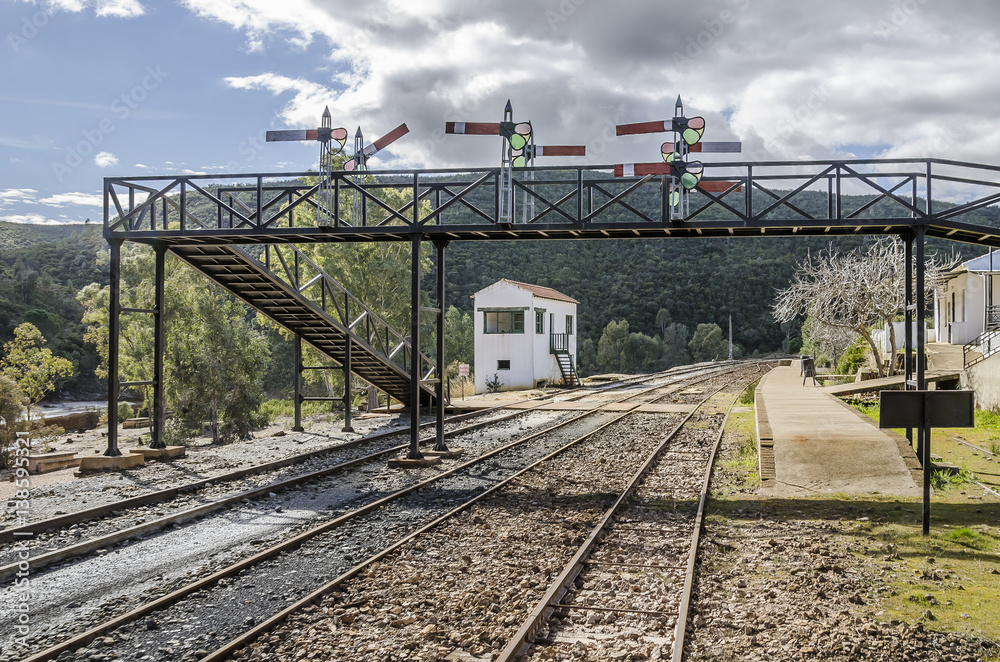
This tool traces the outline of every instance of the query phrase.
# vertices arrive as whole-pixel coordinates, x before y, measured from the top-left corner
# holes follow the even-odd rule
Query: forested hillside
[[[40,330],[54,353],[70,360],[74,365],[74,377],[63,384],[68,390],[94,390],[100,387],[94,374],[98,358],[94,347],[84,343],[83,307],[76,300],[76,293],[90,282],[108,283],[107,267],[98,265],[97,254],[106,247],[99,224],[52,226],[0,223],[0,345],[10,340],[17,325],[28,321]]]

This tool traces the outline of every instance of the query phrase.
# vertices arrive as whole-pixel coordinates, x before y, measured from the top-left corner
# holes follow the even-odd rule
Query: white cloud
[[[0,190],[0,207],[6,206],[10,204],[32,202],[36,199],[37,190],[28,188],[12,189]]]
[[[947,158],[992,162],[1000,148],[993,110],[1000,99],[1000,78],[987,75],[1000,65],[1000,5],[978,1],[959,13],[940,3],[917,2],[877,5],[861,0],[786,3],[778,0],[710,0],[676,12],[659,0],[635,0],[625,12],[618,3],[511,0],[339,3],[310,0],[182,0],[191,11],[244,32],[252,50],[283,41],[296,48],[322,39],[328,46],[330,74],[305,78],[276,71],[225,80],[233,88],[266,91],[286,98],[277,120],[290,127],[316,127],[323,106],[329,103],[336,126],[363,126],[366,136],[375,137],[405,120],[412,132],[393,146],[388,164],[442,166],[494,164],[498,141],[442,135],[444,121],[497,121],[509,96],[517,119],[532,119],[540,144],[587,144],[591,164],[658,158],[656,137],[615,138],[614,123],[669,118],[677,93],[683,96],[688,113],[707,117],[706,140],[745,140],[744,158],[769,159],[831,158],[870,153],[913,157],[940,139],[941,127],[948,127],[951,138],[938,154]],[[275,160],[293,155],[290,146],[273,145]]]
[[[136,0],[97,0],[96,7],[96,14],[100,17],[104,17],[109,16],[123,18],[133,18],[145,14],[145,8]]]
[[[49,218],[39,214],[30,213],[22,215],[0,216],[0,221],[12,223],[27,224],[34,224],[53,225],[66,223],[72,221],[66,220],[60,221],[60,220]]]
[[[109,152],[103,151],[95,155],[94,162],[98,167],[105,168],[114,166],[118,164],[119,160],[115,155]]]
[[[149,166],[141,163],[137,163],[134,167],[140,169],[149,169]]]
[[[57,194],[38,200],[40,204],[58,208],[68,206],[88,206],[103,207],[103,197],[99,194],[76,192],[69,192]]]

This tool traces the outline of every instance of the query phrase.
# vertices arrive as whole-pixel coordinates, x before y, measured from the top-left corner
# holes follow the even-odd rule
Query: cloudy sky
[[[614,138],[615,123],[669,118],[679,93],[687,114],[707,117],[706,140],[742,140],[746,160],[939,156],[985,163],[1000,163],[1000,3],[981,1],[905,0],[721,0],[682,3],[663,0],[389,0],[0,0],[0,220],[46,223],[100,220],[101,177],[112,175],[303,171],[316,165],[316,144],[263,143],[264,129],[317,127],[323,106],[330,106],[335,127],[362,128],[370,141],[405,121],[412,131],[377,158],[384,167],[489,166],[499,159],[499,138],[443,135],[444,121],[497,121],[509,97],[517,120],[532,120],[538,144],[585,144],[589,164],[657,160],[659,137]]]

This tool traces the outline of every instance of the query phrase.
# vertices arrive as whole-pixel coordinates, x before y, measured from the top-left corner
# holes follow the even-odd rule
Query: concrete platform
[[[186,456],[186,447],[182,446],[169,446],[162,449],[154,449],[146,447],[136,448],[129,449],[129,452],[133,454],[140,454],[146,459],[169,460]]]
[[[28,464],[27,469],[30,474],[39,474],[54,471],[68,467],[78,466],[80,461],[75,452],[65,452],[61,453],[51,453],[32,455],[27,456]]]
[[[80,462],[78,476],[89,473],[103,471],[122,470],[144,465],[144,457],[140,454],[127,453],[117,457],[110,457],[102,455],[96,455],[83,457]]]
[[[831,493],[878,494],[919,497],[921,493],[915,480],[918,464],[911,447],[898,435],[878,429],[874,423],[829,393],[829,389],[813,387],[810,381],[803,387],[797,360],[791,366],[775,368],[762,379],[756,394],[762,477],[762,493],[775,496],[796,496]],[[773,481],[765,476],[773,459]]]

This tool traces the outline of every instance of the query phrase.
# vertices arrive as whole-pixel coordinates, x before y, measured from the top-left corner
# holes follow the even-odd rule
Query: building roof
[[[961,266],[969,271],[980,272],[1000,271],[1000,251],[991,251],[991,252],[964,262]]]
[[[537,297],[579,304],[579,301],[555,290],[547,287],[531,284],[515,281],[508,279],[502,279],[501,282],[506,282],[526,290],[530,291],[533,295]]]
[[[554,289],[547,287],[512,280],[504,278],[472,295],[473,298],[482,292],[500,283],[507,283],[528,291],[532,293],[536,297],[579,304],[579,301]]]

